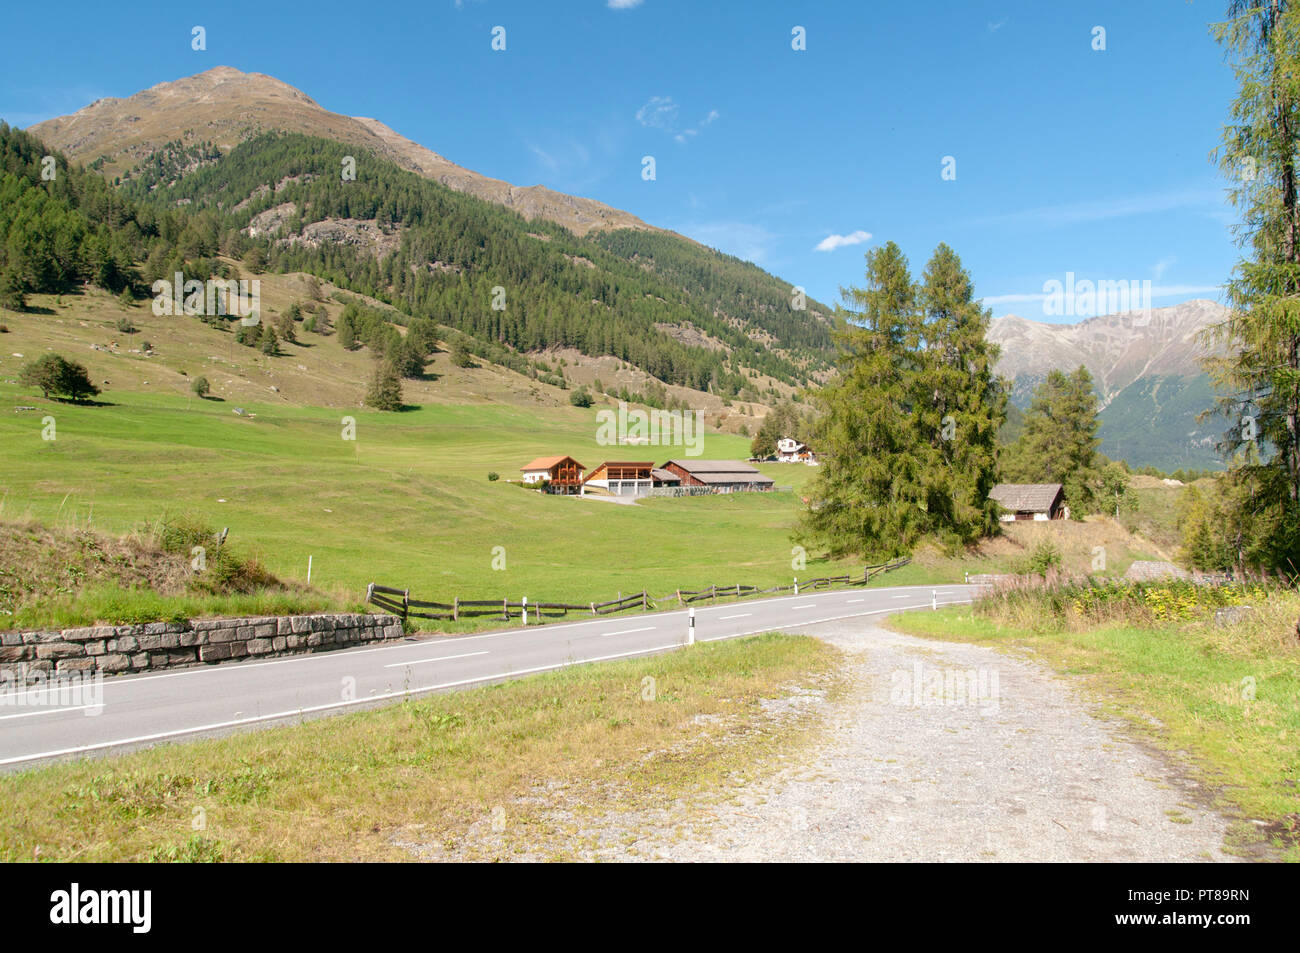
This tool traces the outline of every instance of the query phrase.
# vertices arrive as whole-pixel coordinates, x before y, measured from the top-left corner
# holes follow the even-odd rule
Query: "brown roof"
[[[750,465],[740,461],[718,460],[669,460],[663,465],[675,464],[694,478],[707,484],[744,483],[775,483],[773,479],[763,474]]]
[[[1052,484],[999,484],[994,486],[989,494],[989,498],[997,502],[1006,509],[1015,512],[1036,512],[1050,513],[1062,492],[1062,484]]]
[[[565,460],[574,459],[566,455],[558,455],[554,456],[540,457],[521,467],[520,471],[543,470],[549,470]],[[581,469],[585,469],[577,460],[572,461]]]
[[[666,482],[671,482],[680,483],[681,479],[678,475],[667,470],[659,468],[652,468],[651,474],[654,479]]]

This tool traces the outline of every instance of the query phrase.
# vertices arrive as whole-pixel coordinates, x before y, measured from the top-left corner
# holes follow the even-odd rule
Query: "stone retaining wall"
[[[183,623],[157,623],[88,627],[62,630],[0,633],[0,670],[10,679],[50,678],[60,672],[107,673],[134,672],[254,657],[270,657],[314,652],[403,637],[401,620],[392,615],[322,614],[306,616],[232,618],[191,620]]]

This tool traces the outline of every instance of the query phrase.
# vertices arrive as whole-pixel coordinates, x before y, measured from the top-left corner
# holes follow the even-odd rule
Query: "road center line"
[[[477,656],[490,654],[488,650],[477,652],[455,655],[438,657],[387,664],[384,668],[402,667],[414,665]]]
[[[752,613],[743,613],[741,614],[736,614],[719,617],[719,621],[739,618],[748,617],[752,615]]]
[[[80,711],[95,708],[103,709],[103,705],[86,704],[86,705],[71,707],[54,707],[20,713],[4,715],[0,716],[0,721],[19,718],[29,717],[37,715],[53,714]]]
[[[655,630],[656,626],[651,626],[605,633],[600,633],[601,637],[607,637]]]
[[[800,609],[815,608],[817,604],[806,604],[804,605],[798,605],[791,607],[794,609]]]

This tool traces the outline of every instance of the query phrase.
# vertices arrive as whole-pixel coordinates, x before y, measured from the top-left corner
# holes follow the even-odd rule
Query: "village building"
[[[775,481],[748,464],[738,461],[716,460],[687,460],[668,460],[661,468],[679,477],[684,488],[702,487],[711,492],[771,491],[774,487]]]
[[[777,441],[777,461],[782,462],[797,462],[814,465],[818,463],[817,455],[807,444],[788,437],[783,437]]]
[[[653,468],[651,472],[652,476],[653,486],[657,488],[667,487],[671,488],[680,487],[682,482],[681,477],[671,471],[660,468]]]
[[[608,461],[599,465],[588,474],[582,485],[582,492],[603,495],[615,495],[620,496],[648,494],[654,485],[653,468],[652,462],[630,462]]]
[[[522,483],[529,485],[545,484],[546,492],[564,495],[573,495],[581,491],[584,466],[570,456],[558,455],[538,458],[521,467]]]
[[[1022,521],[1045,521],[1068,517],[1068,508],[1063,506],[1063,488],[1061,484],[998,484],[993,487],[988,497],[998,503],[1002,509],[1000,520],[1005,522]]]

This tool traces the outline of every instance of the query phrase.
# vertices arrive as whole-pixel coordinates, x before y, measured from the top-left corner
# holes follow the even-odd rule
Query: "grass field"
[[[575,667],[490,687],[420,699],[373,710],[225,738],[163,747],[105,760],[58,765],[0,778],[0,860],[115,861],[510,859],[573,859],[599,847],[621,852],[636,832],[615,823],[612,844],[604,816],[651,809],[678,797],[708,798],[738,778],[755,777],[795,751],[817,720],[776,714],[760,703],[809,689],[834,698],[840,689],[836,650],[812,637],[769,635],[706,645],[651,658]]]
[[[1294,629],[1300,601],[1293,593],[1274,596],[1254,620],[1222,629],[1207,620],[1148,627],[1114,624],[1071,632],[1004,627],[968,606],[892,617],[888,625],[910,634],[977,643],[1032,656],[1078,681],[1109,712],[1126,719],[1138,734],[1177,756],[1188,755],[1192,770],[1216,795],[1219,808],[1241,819],[1234,827],[1233,842],[1247,854],[1266,846],[1272,855],[1300,862],[1300,657]]]
[[[312,557],[312,584],[355,600],[372,580],[408,589],[424,599],[528,597],[533,601],[598,601],[645,588],[654,596],[715,583],[787,584],[793,576],[790,531],[801,504],[797,492],[651,500],[633,506],[541,495],[507,483],[521,464],[543,453],[568,452],[590,467],[606,459],[681,457],[682,447],[601,447],[596,442],[595,409],[551,408],[544,413],[514,406],[429,405],[393,415],[355,410],[355,440],[343,440],[344,411],[248,402],[237,417],[228,403],[118,390],[103,396],[112,406],[83,406],[44,400],[15,385],[0,382],[0,404],[37,408],[0,415],[0,504],[2,517],[122,533],[171,515],[186,514],[230,530],[229,542],[256,556],[280,578],[303,580]],[[743,458],[748,452],[744,437],[707,434],[704,457]],[[812,474],[799,464],[765,467],[781,485],[799,485]],[[806,577],[853,567],[809,560]],[[55,440],[41,439],[45,417],[54,418]],[[502,480],[489,483],[488,471],[500,472]]]

